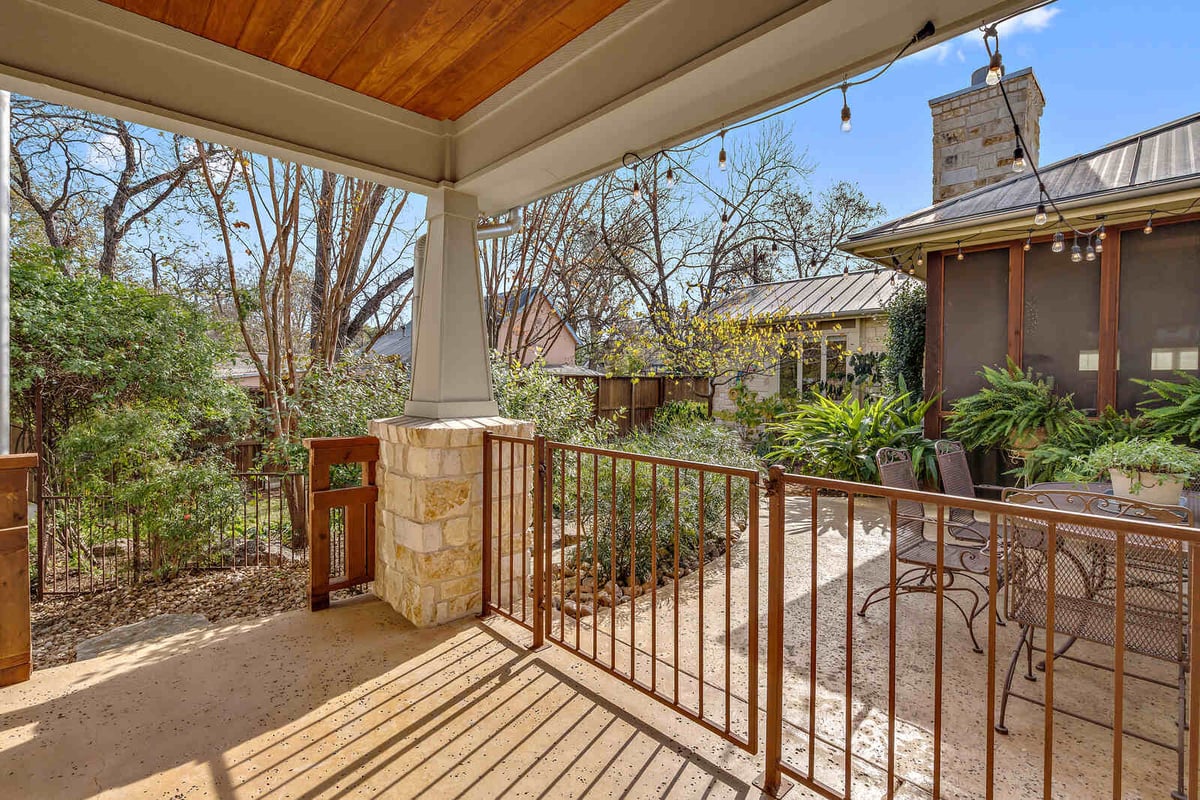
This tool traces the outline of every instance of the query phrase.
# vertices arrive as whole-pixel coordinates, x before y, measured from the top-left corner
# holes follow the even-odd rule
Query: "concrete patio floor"
[[[751,758],[555,647],[533,654],[522,647],[529,635],[507,622],[467,620],[432,630],[415,630],[379,600],[364,598],[315,614],[303,611],[180,635],[36,673],[29,683],[0,690],[0,798],[155,797],[285,798],[390,797],[758,797],[751,784],[759,765]]]

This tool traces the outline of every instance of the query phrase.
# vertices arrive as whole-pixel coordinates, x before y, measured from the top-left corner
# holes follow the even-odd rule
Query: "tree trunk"
[[[304,476],[300,474],[282,476],[282,482],[287,503],[292,533],[290,546],[294,551],[308,548],[307,501],[307,495],[304,483]]]

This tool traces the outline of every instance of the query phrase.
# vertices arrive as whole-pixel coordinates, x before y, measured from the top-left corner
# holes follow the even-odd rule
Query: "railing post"
[[[28,680],[32,669],[28,518],[27,512],[29,471],[37,466],[39,460],[36,454],[0,454],[0,686],[6,686]]]
[[[534,448],[535,470],[534,476],[533,565],[533,581],[534,603],[532,624],[533,628],[533,636],[532,649],[539,649],[545,646],[545,633],[549,623],[551,610],[550,606],[544,558],[545,554],[546,533],[549,517],[545,512],[546,493],[546,483],[549,473],[546,462],[546,443],[545,436],[535,435]]]
[[[1188,625],[1189,629],[1188,642],[1189,679],[1188,692],[1188,734],[1186,788],[1186,797],[1192,800],[1200,799],[1200,582],[1194,578],[1200,574],[1200,548],[1193,542],[1188,552],[1189,565],[1188,596]]]
[[[756,784],[769,796],[782,797],[792,786],[782,779],[781,766],[782,761],[784,618],[784,531],[785,491],[784,470],[780,465],[770,466],[767,492],[769,500],[768,529],[768,615],[766,705],[765,767]]]
[[[485,430],[483,434],[483,455],[482,459],[483,499],[482,522],[483,533],[482,550],[482,578],[481,585],[482,601],[481,618],[491,617],[492,599],[492,583],[491,579],[493,552],[493,516],[492,511],[496,496],[493,480],[492,451],[492,432]],[[495,482],[502,484],[502,477]]]
[[[330,485],[330,468],[328,462],[319,456],[315,448],[309,447],[309,476],[308,497],[306,505],[306,524],[309,540],[309,559],[310,577],[309,581],[310,611],[327,609],[331,603],[328,588],[330,561],[330,525],[328,513],[320,514],[314,513],[314,504],[312,496],[315,492],[328,489]]]

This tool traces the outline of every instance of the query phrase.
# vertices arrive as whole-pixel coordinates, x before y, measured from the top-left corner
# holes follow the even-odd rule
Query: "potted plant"
[[[999,447],[1024,455],[1061,430],[1085,422],[1085,416],[1074,407],[1072,396],[1054,394],[1052,380],[1028,370],[1023,372],[1010,358],[1005,369],[984,366],[980,373],[986,383],[979,393],[959,399],[952,406],[953,417],[945,435],[960,440],[969,450]]]
[[[1090,453],[1083,462],[1088,473],[1098,475],[1107,471],[1112,481],[1114,495],[1160,504],[1178,504],[1185,485],[1191,476],[1200,474],[1200,451],[1160,439],[1135,438],[1126,441],[1114,442],[1101,446]]]

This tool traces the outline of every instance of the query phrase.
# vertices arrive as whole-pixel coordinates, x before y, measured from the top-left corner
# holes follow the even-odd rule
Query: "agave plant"
[[[1030,443],[1036,444],[1086,420],[1085,416],[1075,408],[1072,395],[1056,395],[1053,390],[1052,380],[1028,370],[1023,372],[1010,358],[1006,368],[984,367],[979,374],[984,378],[985,386],[981,391],[956,401],[952,406],[953,418],[946,430],[947,436],[960,440],[969,449],[986,449],[999,446],[1026,449]]]
[[[1138,404],[1143,410],[1143,418],[1155,434],[1191,444],[1200,444],[1200,379],[1182,372],[1177,374],[1179,380],[1135,380],[1146,388],[1147,399]]]
[[[935,400],[913,401],[908,392],[892,398],[881,398],[865,401],[850,397],[837,402],[821,394],[783,420],[770,426],[776,436],[776,447],[767,455],[771,460],[789,462],[794,468],[809,474],[868,483],[878,483],[879,477],[874,455],[882,447],[893,447],[909,449],[918,479],[936,475],[936,462],[932,442],[923,436],[923,419]]]

